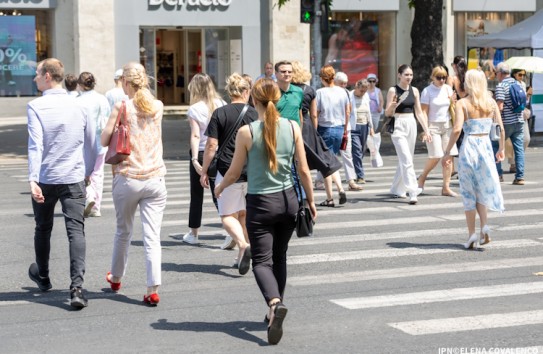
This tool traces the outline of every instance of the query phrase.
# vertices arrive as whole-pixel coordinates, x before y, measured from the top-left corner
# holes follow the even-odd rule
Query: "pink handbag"
[[[126,121],[126,106],[125,101],[123,101],[117,117],[113,133],[110,139],[108,150],[105,159],[105,163],[110,164],[117,164],[125,160],[131,154],[130,141],[130,131],[129,126]]]

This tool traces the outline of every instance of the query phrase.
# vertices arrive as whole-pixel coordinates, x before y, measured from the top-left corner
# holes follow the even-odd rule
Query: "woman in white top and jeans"
[[[199,73],[193,77],[188,86],[190,93],[190,106],[187,114],[189,121],[191,130],[190,141],[190,155],[191,159],[190,168],[190,187],[189,232],[183,236],[183,242],[191,244],[198,244],[198,231],[201,225],[203,200],[204,189],[200,183],[200,176],[202,172],[203,156],[207,139],[205,132],[213,112],[218,107],[226,104],[216,92],[214,85],[210,77],[207,74]],[[227,236],[228,247],[221,246],[223,248],[232,248],[235,244],[229,236]],[[213,192],[213,185],[211,191],[214,204],[217,206],[217,202]]]
[[[424,190],[424,185],[428,175],[436,166],[441,158],[444,156],[444,151],[449,142],[452,131],[451,117],[449,111],[451,100],[454,93],[451,87],[445,83],[447,79],[447,72],[443,66],[438,66],[433,69],[431,77],[433,82],[423,90],[421,94],[421,107],[428,117],[428,128],[432,137],[432,142],[426,142],[428,153],[428,158],[423,171],[418,178],[418,187]],[[442,168],[443,182],[441,193],[444,196],[456,197],[458,195],[450,189],[450,184],[452,169],[452,164],[448,164]],[[458,155],[456,144],[450,151],[450,156],[454,156]]]

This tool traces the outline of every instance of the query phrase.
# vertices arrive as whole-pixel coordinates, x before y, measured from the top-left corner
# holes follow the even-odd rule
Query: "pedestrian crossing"
[[[467,231],[461,198],[441,197],[441,170],[438,166],[430,176],[417,205],[407,205],[407,199],[393,199],[388,191],[395,171],[395,157],[385,157],[385,167],[376,169],[366,167],[366,183],[362,192],[347,192],[348,203],[334,208],[318,207],[319,213],[314,237],[298,239],[294,234],[289,246],[287,290],[295,295],[289,302],[301,301],[320,289],[325,289],[321,296],[342,314],[364,317],[369,316],[393,334],[414,336],[451,335],[468,331],[489,331],[523,326],[532,335],[543,325],[543,312],[540,299],[543,292],[543,279],[532,274],[543,269],[543,237],[543,183],[529,178],[525,186],[513,186],[509,183],[502,183],[506,211],[502,214],[489,212],[489,222],[493,231],[491,243],[478,250],[468,251],[461,245],[467,240]],[[188,161],[168,161],[166,181],[168,197],[162,232],[162,241],[179,240],[179,236],[188,231],[189,184]],[[215,235],[225,235],[208,191],[204,191],[205,197],[200,241],[209,252],[217,252],[222,241]],[[106,176],[102,214],[114,214],[111,192],[111,176]],[[511,343],[506,346],[538,349],[533,335]],[[27,178],[23,166],[20,170],[10,165],[11,178],[23,181]],[[488,309],[478,306],[477,300],[510,304],[501,310],[494,306]],[[418,172],[422,167],[426,157],[417,155],[414,162]],[[325,199],[325,191],[315,191],[316,203]],[[535,160],[540,156],[528,150],[527,161]],[[455,311],[434,311],[439,304]],[[453,179],[450,187],[458,192],[458,181]],[[250,281],[247,286],[254,286],[254,280],[245,278],[240,281]],[[386,313],[381,319],[375,311]],[[408,320],[402,313],[410,313]]]

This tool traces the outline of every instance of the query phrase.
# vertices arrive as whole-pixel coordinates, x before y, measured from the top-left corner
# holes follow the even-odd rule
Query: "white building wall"
[[[291,0],[280,9],[272,4],[272,16],[273,20],[271,26],[271,59],[274,63],[281,60],[300,61],[308,70],[310,67],[310,25],[306,24],[300,23],[300,0]]]

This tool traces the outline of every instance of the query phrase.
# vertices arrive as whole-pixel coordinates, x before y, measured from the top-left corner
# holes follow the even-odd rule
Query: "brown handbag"
[[[113,133],[112,133],[105,159],[105,163],[110,164],[117,164],[125,160],[131,154],[130,141],[130,128],[126,121],[126,105],[124,100],[118,114]]]

